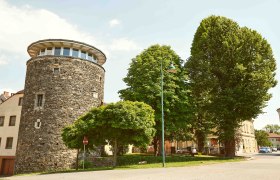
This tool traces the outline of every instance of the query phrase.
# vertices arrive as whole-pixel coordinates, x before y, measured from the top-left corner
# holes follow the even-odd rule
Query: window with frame
[[[43,99],[44,95],[42,94],[37,94],[36,105],[38,107],[42,107],[43,105]]]
[[[50,48],[47,48],[46,55],[52,55],[52,47],[48,47]]]
[[[41,57],[43,55],[45,55],[45,49],[41,49],[40,52]]]
[[[0,126],[4,126],[4,121],[5,117],[4,116],[0,116]]]
[[[4,148],[8,149],[12,149],[13,139],[13,137],[7,137],[6,143],[6,147]]]
[[[15,126],[16,122],[16,116],[10,116],[9,125],[10,126]]]
[[[60,73],[60,68],[54,68],[53,71],[54,74],[57,75]]]
[[[97,59],[96,56],[93,55],[93,62],[97,63]]]
[[[92,53],[91,55],[89,52],[88,56],[88,60],[92,61],[93,59]]]
[[[72,49],[72,56],[74,57],[78,57],[79,55],[79,50],[77,49]]]
[[[59,56],[61,52],[61,48],[59,47],[55,47],[54,51],[54,55]]]
[[[63,51],[63,56],[70,56],[70,48],[64,48]]]
[[[20,97],[18,102],[18,106],[22,106],[23,102],[23,97]]]
[[[85,51],[81,51],[81,57],[82,59],[86,59],[86,52]]]

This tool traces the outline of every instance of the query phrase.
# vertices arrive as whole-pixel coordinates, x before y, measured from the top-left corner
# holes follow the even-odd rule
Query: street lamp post
[[[164,107],[163,100],[163,74],[162,59],[161,62],[161,102],[162,118],[162,167],[165,167],[165,148],[164,133],[164,110],[163,105]]]
[[[165,148],[164,127],[164,108],[163,93],[163,76],[164,78],[163,69],[162,61],[163,61],[161,58],[161,104],[162,118],[161,116],[162,120],[162,167],[165,167]],[[169,72],[175,72],[175,68],[172,63],[169,68]]]
[[[280,120],[280,109],[279,107],[276,111],[278,112],[279,116],[279,122]]]

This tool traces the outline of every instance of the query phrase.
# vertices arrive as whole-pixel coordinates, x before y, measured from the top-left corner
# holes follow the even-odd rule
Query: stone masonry
[[[27,68],[22,111],[16,156],[16,165],[15,169],[16,173],[58,170],[74,167],[76,155],[76,151],[68,149],[63,143],[61,135],[63,127],[72,123],[80,116],[94,106],[98,106],[102,104],[104,93],[104,79],[105,71],[101,65],[84,59],[67,56],[61,56],[48,55],[31,58],[27,63]],[[37,97],[38,94],[43,94],[43,107],[36,107]],[[54,68],[58,68],[59,72],[54,72]]]

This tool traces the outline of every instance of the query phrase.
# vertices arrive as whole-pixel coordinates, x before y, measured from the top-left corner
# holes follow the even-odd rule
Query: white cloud
[[[4,65],[8,64],[8,60],[7,56],[6,56],[1,53],[0,56],[0,66],[3,65]]]
[[[28,5],[25,5],[21,7],[16,7],[9,4],[8,5],[8,1],[0,0],[0,16],[1,22],[0,35],[0,48],[1,52],[14,53],[28,56],[26,49],[28,45],[35,41],[43,39],[53,39],[57,38],[62,39],[68,39],[80,41],[88,43],[93,45],[99,48],[99,45],[93,36],[87,33],[82,32],[78,30],[77,26],[71,24],[64,19],[53,13],[47,10],[43,9],[34,9]]]
[[[126,38],[121,38],[119,39],[115,39],[113,40],[111,45],[110,46],[110,50],[115,51],[124,51],[137,50],[141,49],[137,44],[137,43],[132,40],[130,40]]]
[[[109,23],[110,27],[114,27],[120,25],[120,21],[117,19],[112,19]]]

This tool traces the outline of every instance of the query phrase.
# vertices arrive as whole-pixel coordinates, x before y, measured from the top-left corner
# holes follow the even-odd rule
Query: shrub
[[[92,168],[93,166],[92,162],[85,160],[84,162],[82,159],[79,163],[79,168],[83,168],[83,161],[84,163],[84,168],[87,169],[88,168]]]

